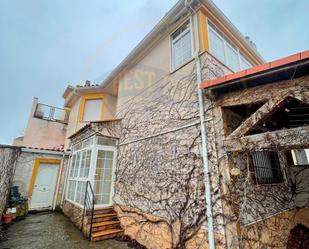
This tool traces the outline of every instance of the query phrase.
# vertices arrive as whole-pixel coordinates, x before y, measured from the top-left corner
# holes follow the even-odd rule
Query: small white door
[[[51,209],[53,200],[54,194],[57,178],[58,164],[49,164],[41,163],[39,166],[38,171],[33,190],[31,202],[30,207],[30,209]]]
[[[116,154],[114,148],[110,149],[109,147],[104,149],[98,149],[97,154],[94,182],[94,191],[96,199],[96,206],[108,206],[112,205],[113,190],[114,170],[115,156]],[[103,148],[103,146],[99,146],[101,147]]]

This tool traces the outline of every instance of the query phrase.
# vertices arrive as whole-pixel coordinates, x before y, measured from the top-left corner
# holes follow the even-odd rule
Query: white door
[[[95,172],[94,181],[94,191],[96,199],[96,206],[107,206],[112,205],[113,190],[114,172],[114,166],[116,153],[114,148],[111,149],[107,147],[103,149],[101,145],[101,150],[100,147],[97,151],[97,156]]]
[[[54,194],[57,178],[58,164],[49,164],[41,163],[39,166],[38,173],[35,182],[31,200],[30,209],[51,209],[53,200]]]

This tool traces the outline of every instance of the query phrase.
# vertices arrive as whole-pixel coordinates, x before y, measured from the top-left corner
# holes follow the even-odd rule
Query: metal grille
[[[274,151],[256,151],[251,154],[252,161],[252,165],[254,176],[255,182],[258,184],[267,184],[280,183],[283,181],[283,177],[278,156]]]

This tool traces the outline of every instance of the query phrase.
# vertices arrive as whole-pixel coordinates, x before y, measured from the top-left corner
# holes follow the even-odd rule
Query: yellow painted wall
[[[115,117],[116,109],[117,97],[108,94],[102,93],[92,93],[88,94],[85,94],[80,96],[73,104],[70,110],[70,114],[68,123],[67,128],[67,130],[65,142],[65,148],[69,148],[69,141],[68,137],[70,136],[87,124],[90,122],[83,121],[83,116],[85,105],[85,101],[88,99],[96,99],[101,98],[103,101],[103,107],[101,113],[101,120],[107,120],[114,119]]]

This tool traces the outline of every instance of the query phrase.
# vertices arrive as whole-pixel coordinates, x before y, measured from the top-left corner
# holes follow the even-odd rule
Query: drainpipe
[[[196,73],[198,97],[199,108],[200,124],[201,130],[202,150],[202,154],[204,173],[205,194],[206,206],[206,210],[208,229],[208,233],[209,249],[215,249],[214,231],[213,227],[212,204],[211,191],[210,176],[208,160],[207,141],[207,137],[205,125],[205,119],[204,106],[203,93],[199,86],[202,81],[201,72],[201,64],[199,56],[199,41],[198,22],[197,15],[194,11],[193,14],[194,36],[195,46],[194,57],[196,65]],[[189,6],[191,10],[193,9]]]
[[[60,205],[61,210],[63,208],[63,204],[64,200],[67,190],[67,184],[69,172],[69,169],[71,165],[71,153],[67,154],[65,154],[69,157],[67,162],[65,172],[64,179],[64,183],[63,187],[61,200]]]
[[[64,164],[65,152],[63,152],[63,155],[62,160],[60,165],[59,170],[57,181],[56,191],[55,198],[53,203],[53,207],[52,210],[54,211],[56,207],[58,197],[61,178],[62,174],[63,164]]]

